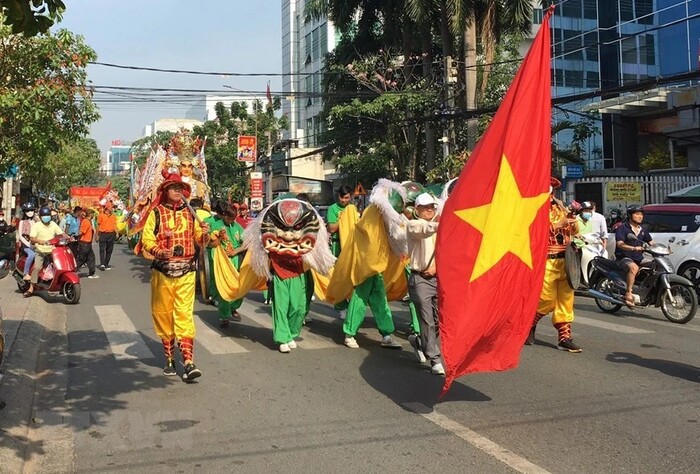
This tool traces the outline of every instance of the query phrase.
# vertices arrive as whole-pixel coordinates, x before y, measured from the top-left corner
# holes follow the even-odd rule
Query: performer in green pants
[[[310,274],[306,272],[286,278],[282,278],[275,271],[273,266],[273,275],[271,289],[271,295],[273,326],[273,340],[280,345],[280,352],[286,352],[292,348],[296,347],[295,339],[300,336],[304,318],[308,312],[313,291],[313,280]]]
[[[343,329],[348,347],[352,347],[352,342],[364,319],[367,306],[370,307],[379,331],[383,338],[381,343],[382,347],[401,348],[391,336],[395,329],[390,308],[388,302],[382,274],[377,274],[370,277],[355,287],[354,291],[349,303],[347,315],[343,325]]]
[[[240,265],[242,258],[241,254],[244,250],[242,246],[243,228],[235,220],[238,215],[238,209],[236,205],[231,205],[225,209],[222,218],[207,220],[210,225],[210,247],[215,247],[219,245],[223,245],[236,270],[240,269]],[[220,327],[225,328],[229,326],[230,320],[237,321],[242,320],[237,310],[242,305],[242,299],[229,302],[220,297],[215,284],[211,285],[214,299],[216,300],[219,314]],[[211,266],[213,269],[213,264],[211,261],[211,249],[208,250]],[[211,276],[213,279],[213,271]]]
[[[347,185],[343,185],[337,190],[336,202],[328,208],[326,219],[327,228],[330,235],[331,249],[332,254],[336,257],[340,256],[341,248],[340,230],[338,222],[340,214],[343,212],[351,200],[353,189]],[[334,308],[339,311],[341,320],[345,318],[348,307],[348,301],[344,300],[334,305]]]

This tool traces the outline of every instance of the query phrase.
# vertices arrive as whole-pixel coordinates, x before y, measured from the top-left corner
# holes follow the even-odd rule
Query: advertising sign
[[[259,211],[263,209],[263,198],[261,197],[255,197],[251,198],[250,203],[251,210],[255,211]]]
[[[608,182],[606,186],[607,196],[607,201],[632,202],[641,202],[641,183],[625,182]]]
[[[262,198],[263,194],[263,172],[250,172],[250,180],[251,198]]]
[[[321,181],[315,180],[292,177],[289,177],[289,192],[294,194],[305,193],[309,194],[322,193],[322,185]]]
[[[240,135],[238,138],[238,151],[237,156],[239,161],[250,162],[254,163],[257,159],[257,137],[251,136]]]

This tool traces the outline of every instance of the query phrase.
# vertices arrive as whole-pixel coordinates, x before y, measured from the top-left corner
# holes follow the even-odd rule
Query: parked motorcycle
[[[80,279],[76,270],[76,260],[69,246],[69,240],[62,236],[58,236],[48,242],[54,246],[50,256],[44,259],[44,266],[39,272],[38,283],[34,285],[34,291],[41,290],[62,295],[68,304],[76,304],[80,301],[81,291]],[[27,256],[23,252],[18,259],[13,273],[20,291],[25,292],[29,289],[30,282],[23,279],[24,275],[22,271]]]
[[[697,310],[697,296],[693,283],[687,279],[675,274],[673,266],[666,256],[670,254],[670,249],[662,244],[643,244],[644,253],[648,255],[642,262],[633,287],[633,295],[635,307],[660,306],[663,314],[670,322],[684,324],[693,319]],[[626,269],[619,262],[596,256],[592,262],[594,269],[591,279],[591,288],[588,292],[595,300],[597,306],[604,312],[615,313],[625,305],[626,283]]]
[[[590,286],[591,276],[594,270],[593,261],[596,257],[608,258],[608,253],[603,243],[602,236],[598,233],[590,233],[580,236],[583,243],[581,250],[581,262],[582,282],[587,288]]]
[[[15,250],[16,246],[15,229],[13,226],[3,225],[0,228],[0,279],[4,278],[8,275],[12,268],[12,264],[15,259]]]

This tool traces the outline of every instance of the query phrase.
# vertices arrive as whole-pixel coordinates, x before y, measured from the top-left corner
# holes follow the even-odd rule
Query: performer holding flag
[[[554,9],[550,7],[529,52],[514,79],[492,122],[470,157],[444,207],[437,239],[436,255],[441,343],[446,372],[443,395],[456,377],[467,373],[506,370],[516,367],[523,344],[531,327],[543,282],[549,228],[548,209],[551,160],[550,32],[549,21]]]

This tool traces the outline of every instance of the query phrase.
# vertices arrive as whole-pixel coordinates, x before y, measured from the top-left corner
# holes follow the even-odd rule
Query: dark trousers
[[[116,232],[99,232],[99,241],[100,263],[101,266],[108,266],[110,261],[113,250],[116,237]]]
[[[95,274],[95,255],[92,246],[92,242],[77,242],[78,245],[76,255],[76,272],[84,264],[86,263],[88,267],[89,275]]]
[[[437,295],[437,278],[425,278],[419,273],[411,272],[408,283],[408,289],[410,297],[417,309],[420,319],[419,321],[421,330],[420,336],[423,349],[425,355],[428,360],[434,363],[440,362],[440,352],[437,322],[438,318]]]

